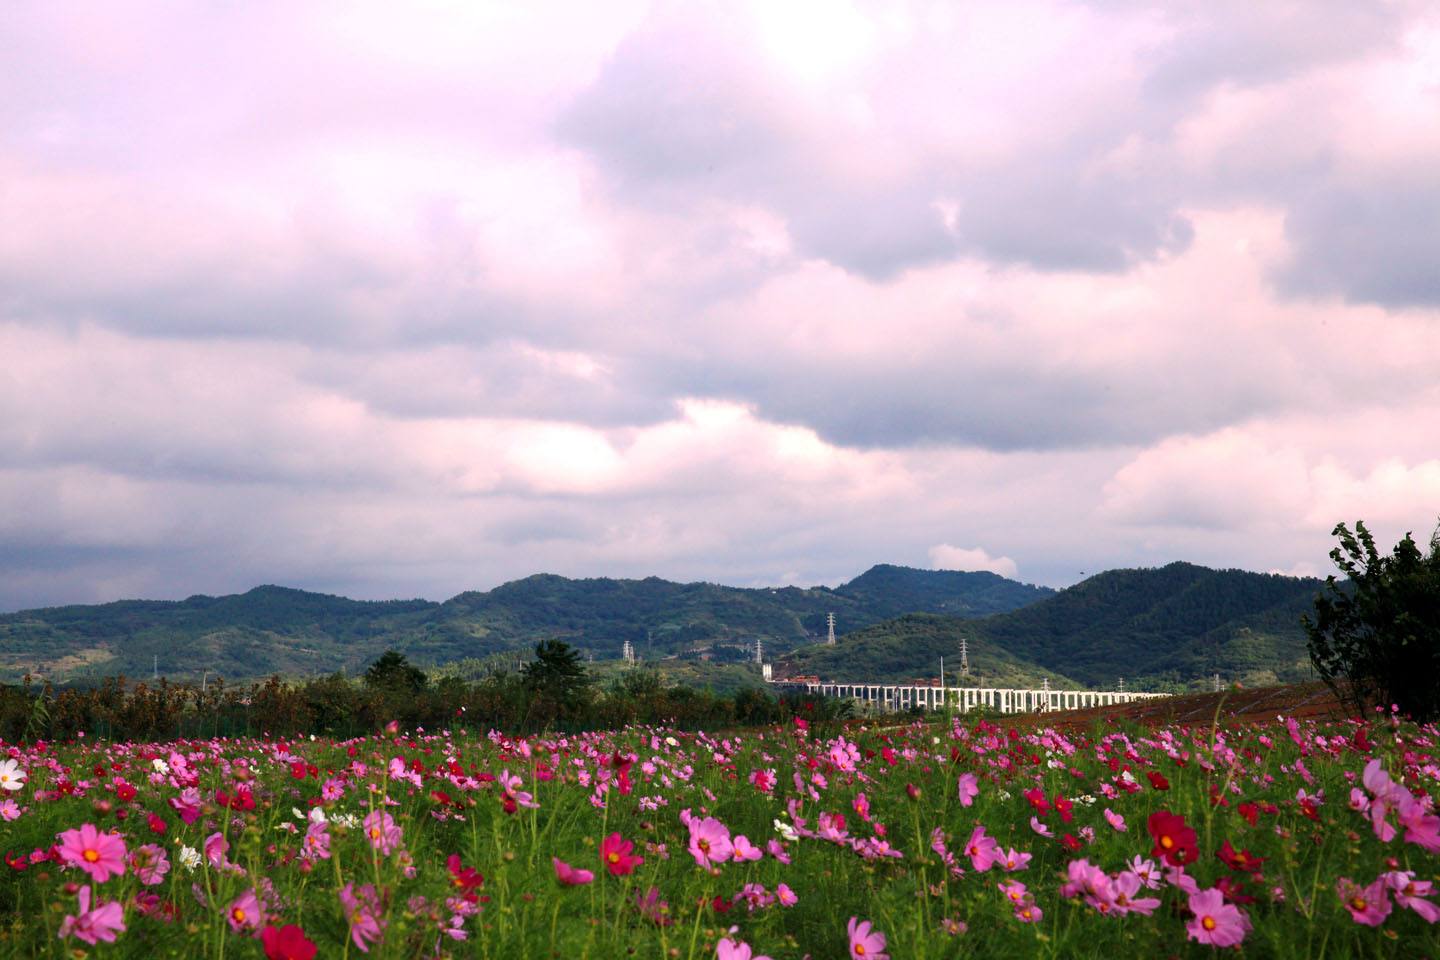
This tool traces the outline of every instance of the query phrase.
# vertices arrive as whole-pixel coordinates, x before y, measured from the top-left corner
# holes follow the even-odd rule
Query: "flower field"
[[[1268,724],[1020,729],[973,717],[890,725],[795,724],[708,736],[638,726],[608,733],[517,739],[485,731],[385,731],[356,740],[282,739],[7,744],[0,765],[0,955],[8,957],[591,957],[850,958],[1214,956],[1217,950],[1252,957],[1439,957],[1440,845],[1434,729],[1379,716],[1369,722],[1325,723],[1278,718]]]

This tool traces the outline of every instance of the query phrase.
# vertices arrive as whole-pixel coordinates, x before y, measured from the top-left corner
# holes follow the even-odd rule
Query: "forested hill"
[[[903,620],[879,625],[845,639],[836,648],[810,647],[787,659],[788,670],[836,679],[859,679],[863,673],[897,680],[934,673],[939,654],[955,663],[960,636],[968,637],[973,647],[1095,687],[1111,687],[1122,675],[1131,683],[1187,683],[1219,672],[1223,679],[1254,683],[1306,679],[1310,676],[1300,616],[1310,610],[1323,581],[1173,563],[1162,568],[1107,571],[1025,608],[970,621],[934,617],[918,632],[916,623]]]
[[[538,638],[560,637],[598,658],[615,658],[628,639],[645,658],[701,655],[738,659],[757,636],[776,654],[822,636],[827,613],[835,613],[840,635],[910,612],[931,612],[973,617],[1013,610],[1055,593],[986,573],[922,570],[881,564],[839,588],[737,588],[705,583],[680,584],[664,580],[571,579],[542,573],[483,592],[465,592],[441,604],[423,600],[367,602],[273,586],[224,597],[195,596],[183,601],[134,601],[40,609],[0,615],[0,680],[12,680],[28,672],[60,679],[121,673],[148,677],[157,656],[161,672],[176,678],[199,678],[204,671],[237,679],[272,674],[313,674],[358,669],[382,651],[393,647],[421,663],[435,665],[507,651],[528,651]]]

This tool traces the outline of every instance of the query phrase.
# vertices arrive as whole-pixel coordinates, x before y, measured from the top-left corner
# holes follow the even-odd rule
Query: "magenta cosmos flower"
[[[690,836],[689,851],[701,867],[710,868],[713,863],[724,863],[733,857],[733,847],[728,828],[715,818],[708,817],[701,820],[691,819],[689,824]]]
[[[1219,889],[1213,888],[1191,894],[1189,898],[1189,908],[1195,917],[1186,925],[1189,939],[1216,947],[1225,947],[1237,944],[1243,941],[1250,927],[1249,921],[1237,907],[1225,903],[1223,894]]]
[[[65,831],[58,836],[61,842],[59,853],[65,863],[81,868],[96,882],[104,882],[112,876],[125,874],[126,847],[123,839],[116,833],[101,833],[93,824],[85,823],[79,829]]]
[[[717,944],[717,960],[771,960],[766,956],[753,954],[752,948],[745,942],[732,940],[727,937],[720,940]]]
[[[624,840],[619,832],[611,834],[602,841],[600,852],[602,861],[609,872],[616,877],[631,874],[643,861],[643,857],[632,855],[634,845],[632,841]]]
[[[582,885],[591,883],[595,877],[592,871],[576,868],[558,858],[552,857],[552,861],[557,877],[562,884],[569,885]]]
[[[888,954],[883,953],[886,944],[886,936],[873,928],[870,921],[861,921],[852,915],[848,923],[848,931],[850,956],[862,960],[889,960]]]
[[[59,931],[60,938],[74,936],[92,945],[99,941],[114,942],[118,933],[126,930],[123,920],[123,909],[117,901],[111,901],[91,907],[94,897],[93,887],[85,886],[78,891],[78,911],[76,915],[68,915],[63,918]]]
[[[972,805],[979,792],[977,779],[974,773],[963,773],[958,780],[958,794],[962,807],[968,807]]]
[[[385,922],[382,918],[384,910],[373,885],[367,884],[356,890],[353,883],[347,883],[338,895],[349,921],[352,942],[363,952],[368,952],[370,943],[379,940],[383,933]]]
[[[1362,887],[1344,876],[1337,881],[1337,892],[1344,905],[1357,923],[1374,927],[1380,926],[1392,911],[1392,905],[1390,899],[1385,876],[1383,874],[1367,887]]]
[[[250,889],[234,900],[227,909],[226,916],[231,929],[236,932],[258,928],[263,919],[263,910],[254,889]]]
[[[388,856],[402,843],[402,830],[388,812],[374,811],[367,815],[363,822],[365,833],[372,846],[383,855]]]

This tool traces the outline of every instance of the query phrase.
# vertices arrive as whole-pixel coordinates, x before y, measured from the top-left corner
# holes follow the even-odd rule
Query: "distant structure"
[[[754,661],[758,664],[763,664],[763,653],[762,638],[756,637],[754,645]]]
[[[622,658],[625,663],[632,664],[636,663],[636,658],[633,646],[631,642],[627,640],[623,642],[622,651]]]
[[[835,615],[834,612],[827,614],[827,628],[828,626],[827,645],[834,646],[836,643],[835,628]]]
[[[1118,692],[1125,692],[1125,679],[1122,677],[1120,677],[1117,686]]]
[[[769,682],[773,681],[773,664],[762,664],[762,677],[764,681]]]
[[[967,678],[970,674],[970,670],[968,662],[968,644],[966,638],[961,638],[960,645],[961,658],[960,669],[960,675]]]
[[[1046,678],[1042,678],[1042,692],[1049,694],[1050,689],[1048,677],[1044,677]]]
[[[1220,675],[1218,672],[1214,674],[1213,681],[1213,691],[1219,693],[1222,687],[1221,682]]]

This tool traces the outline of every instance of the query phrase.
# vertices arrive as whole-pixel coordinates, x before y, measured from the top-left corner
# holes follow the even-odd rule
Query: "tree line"
[[[498,729],[517,734],[618,728],[632,723],[663,724],[680,729],[708,729],[783,722],[795,717],[819,720],[837,719],[848,707],[839,701],[793,694],[777,697],[760,688],[744,688],[728,695],[666,683],[656,670],[639,666],[602,688],[589,676],[576,651],[562,641],[546,640],[537,645],[534,659],[515,672],[501,671],[473,682],[454,677],[432,678],[397,652],[387,650],[357,680],[338,674],[290,682],[277,676],[247,684],[228,684],[222,679],[200,685],[108,677],[94,685],[59,687],[26,679],[18,684],[0,685],[0,738],[9,743],[86,737],[141,741],[232,736],[298,736],[312,734],[345,738],[372,733],[393,722],[403,727]]]

